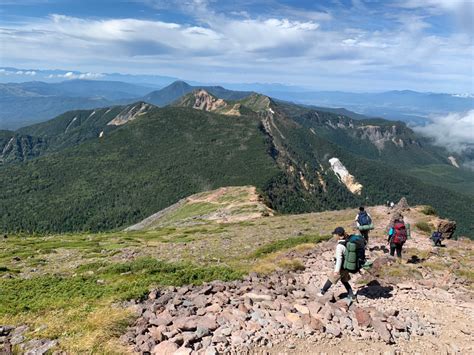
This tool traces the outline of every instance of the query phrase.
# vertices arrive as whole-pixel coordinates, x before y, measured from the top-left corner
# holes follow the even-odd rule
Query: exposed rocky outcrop
[[[451,239],[456,229],[457,225],[455,221],[447,221],[443,220],[439,222],[437,229],[443,234],[443,238],[447,239]]]
[[[109,125],[118,126],[123,125],[127,123],[136,119],[142,115],[146,114],[153,106],[144,102],[141,102],[133,106],[128,106],[122,111],[113,119],[106,124]]]
[[[367,139],[371,142],[380,150],[384,149],[386,143],[391,142],[397,146],[403,148],[405,143],[402,139],[397,137],[397,127],[394,125],[390,127],[384,127],[373,125],[358,126],[357,128],[362,139]]]
[[[195,101],[193,105],[193,108],[206,111],[214,111],[220,108],[227,106],[227,103],[223,100],[215,97],[204,90],[201,89],[194,92],[193,93]]]
[[[408,204],[407,199],[404,197],[403,196],[397,204],[396,203],[395,210],[398,210],[400,212],[404,212],[410,209],[410,208]]]
[[[346,167],[342,163],[339,159],[334,157],[334,158],[329,159],[329,163],[331,164],[331,168],[334,172],[338,178],[353,194],[360,195],[362,191],[363,186],[358,182],[356,180],[354,176],[350,174]]]
[[[456,158],[452,156],[449,156],[448,159],[451,164],[452,165],[457,168],[459,168],[459,164],[457,162]]]

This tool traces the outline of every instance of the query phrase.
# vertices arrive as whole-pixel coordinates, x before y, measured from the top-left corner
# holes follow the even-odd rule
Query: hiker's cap
[[[338,227],[331,233],[333,234],[337,234],[335,235],[341,236],[345,235],[345,231],[343,227]]]

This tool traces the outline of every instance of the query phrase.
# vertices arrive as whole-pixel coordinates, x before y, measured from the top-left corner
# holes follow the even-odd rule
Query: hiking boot
[[[353,297],[348,296],[348,297],[345,298],[345,301],[348,307],[350,307],[355,300]]]

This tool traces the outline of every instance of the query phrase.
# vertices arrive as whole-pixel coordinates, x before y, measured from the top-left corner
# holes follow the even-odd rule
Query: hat
[[[335,234],[339,236],[343,236],[345,233],[345,231],[343,227],[338,227],[331,233],[334,234]]]

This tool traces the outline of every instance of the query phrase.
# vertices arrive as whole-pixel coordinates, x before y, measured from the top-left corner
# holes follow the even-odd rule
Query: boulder
[[[336,337],[337,337],[341,336],[341,332],[340,327],[334,324],[327,324],[325,329],[326,333],[334,335]]]
[[[172,355],[178,350],[178,346],[176,343],[169,341],[163,341],[154,347],[152,351],[152,354],[157,355]]]
[[[443,234],[443,238],[447,239],[451,239],[456,229],[457,225],[455,221],[449,221],[443,220],[439,222],[438,226],[438,230]]]
[[[263,294],[250,293],[246,293],[242,296],[245,298],[249,298],[253,301],[256,302],[267,301],[271,301],[272,299],[273,298],[269,295]]]
[[[295,304],[294,307],[297,311],[304,315],[309,314],[310,312],[308,308],[309,307],[303,306],[305,305]]]
[[[371,323],[372,320],[370,315],[368,311],[362,308],[358,307],[354,307],[353,312],[354,310],[354,315],[357,321],[358,326],[361,327],[368,327]]]
[[[316,317],[316,316],[320,310],[321,310],[322,306],[320,303],[316,302],[309,302],[307,305],[308,311],[309,309],[309,314],[314,317]]]
[[[377,318],[373,318],[371,324],[375,331],[378,333],[382,340],[383,340],[387,343],[391,343],[391,335],[385,324],[381,320]]]
[[[181,347],[172,354],[174,355],[190,355],[192,353],[192,349],[185,347]]]

